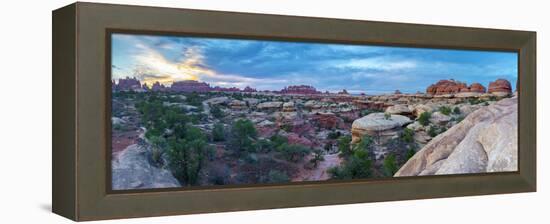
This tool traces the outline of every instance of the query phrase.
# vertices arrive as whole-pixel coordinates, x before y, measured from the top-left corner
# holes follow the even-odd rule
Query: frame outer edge
[[[520,170],[528,172],[522,172],[522,176],[531,189],[528,190],[535,192],[537,191],[536,155],[537,147],[536,141],[537,137],[537,125],[536,121],[537,115],[537,108],[536,110],[537,101],[536,97],[537,89],[536,81],[537,77],[536,57],[537,53],[536,49],[536,32],[529,32],[528,37],[525,43],[522,47],[522,51],[520,56],[522,60],[521,63],[525,63],[524,65],[520,65],[524,83],[522,85],[525,89],[520,93],[524,94],[522,101],[527,105],[525,105],[519,109],[526,114],[519,119],[526,121],[518,125],[523,134],[519,139],[526,139],[523,143],[524,147],[527,150],[520,151],[520,161],[526,161],[522,164],[520,164]]]
[[[76,13],[77,5],[75,3],[64,7],[57,9],[52,12],[52,123],[52,212],[72,220],[78,220],[77,204],[76,191],[77,193],[76,178],[76,99],[76,30]]]
[[[289,34],[279,34],[274,37],[308,39],[321,32],[320,18],[296,17],[196,10],[87,3],[78,3],[76,9],[76,29],[73,34],[78,49],[73,49],[75,71],[71,76],[77,95],[72,105],[75,113],[70,117],[75,122],[71,128],[77,128],[73,137],[78,150],[73,150],[73,166],[75,186],[75,220],[91,220],[204,213],[259,209],[282,208],[402,200],[524,192],[536,191],[536,164],[528,162],[535,159],[535,142],[527,142],[535,139],[536,129],[532,128],[536,118],[526,119],[520,126],[525,133],[520,133],[528,150],[521,150],[521,173],[490,175],[422,178],[424,179],[405,178],[399,181],[389,180],[366,182],[264,187],[188,191],[156,192],[133,194],[110,194],[105,191],[105,180],[100,171],[106,151],[96,151],[107,139],[99,133],[108,117],[101,113],[105,86],[96,87],[105,78],[99,74],[105,69],[103,42],[105,28],[123,28],[136,30],[181,31],[185,25],[194,24],[189,31],[196,33],[208,33],[220,26],[208,20],[199,20],[207,15],[219,18],[233,18],[220,24],[238,25],[241,29],[234,31],[226,27],[219,33],[257,37],[270,37],[265,30],[283,31],[290,29]],[[385,25],[389,26],[374,34],[362,31],[353,31],[352,34],[364,34],[368,40],[395,43],[411,44],[418,43],[423,47],[438,37],[445,41],[435,42],[433,47],[444,48],[443,44],[453,41],[451,48],[464,44],[475,49],[489,45],[487,50],[522,50],[521,58],[529,61],[520,67],[523,76],[534,76],[536,64],[532,32],[479,29],[376,22],[323,19],[333,26],[344,24],[354,27],[369,27],[376,30]],[[523,90],[519,96],[523,99],[534,98],[537,90],[531,89],[535,83],[535,76],[522,79]],[[260,18],[259,23],[270,24],[277,21],[287,24],[297,22],[293,29],[277,26],[259,29],[249,18]],[[323,34],[320,39],[347,41],[342,35],[348,29],[340,28],[336,34]],[[536,100],[522,105],[523,118],[532,116]],[[400,28],[404,37],[412,36],[413,42],[387,33]],[[455,38],[456,34],[462,32],[473,35],[473,39]],[[309,24],[313,26],[305,31],[298,29]],[[422,31],[437,31],[426,36]],[[249,29],[243,29],[248,24],[255,25]],[[351,38],[356,44],[362,39]],[[142,17],[130,19],[136,13]],[[173,22],[161,23],[168,18]],[[154,20],[149,20],[155,15],[160,15]],[[411,31],[412,27],[423,30]],[[316,193],[326,197],[315,197]],[[77,179],[76,173],[84,178]],[[378,194],[367,195],[370,191]],[[86,54],[78,54],[81,49]],[[247,203],[234,203],[239,200]]]

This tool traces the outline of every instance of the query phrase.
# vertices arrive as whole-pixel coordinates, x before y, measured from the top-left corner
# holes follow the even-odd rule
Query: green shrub
[[[412,148],[409,148],[406,154],[406,159],[407,161],[411,158],[416,154],[416,150],[415,149],[411,147]]]
[[[401,135],[401,139],[405,142],[410,143],[414,141],[414,130],[407,128],[405,128],[402,133]]]
[[[384,159],[383,164],[383,166],[384,174],[389,177],[392,177],[398,170],[397,164],[396,163],[396,159],[394,154],[390,154]]]
[[[342,136],[338,138],[337,143],[338,149],[342,156],[346,156],[351,154],[351,140],[352,140],[351,136]]]
[[[440,112],[445,115],[450,115],[452,111],[450,107],[445,106],[441,106],[439,109]]]
[[[372,177],[372,162],[368,156],[368,152],[361,150],[357,150],[347,159],[343,165],[335,167],[329,169],[328,172],[332,179],[338,179],[342,180],[346,179],[367,178]]]
[[[327,138],[332,139],[336,139],[340,137],[341,136],[341,132],[339,131],[332,131],[328,134]]]
[[[310,153],[310,149],[307,147],[301,145],[285,143],[277,147],[277,151],[280,152],[284,159],[291,162],[297,162],[304,158],[305,156],[306,155]]]
[[[272,149],[276,149],[278,147],[283,144],[288,143],[288,138],[284,136],[278,134],[274,134],[270,139],[272,145]]]
[[[217,106],[211,106],[211,110],[210,111],[213,117],[217,118],[219,119],[224,117],[225,115],[225,113],[223,111],[220,107],[220,106],[215,105]]]
[[[438,135],[439,133],[436,127],[434,126],[430,126],[428,130],[428,135],[432,137],[434,137]]]
[[[453,109],[453,113],[456,114],[460,114],[461,112],[459,108],[460,107],[456,107]]]
[[[225,139],[225,133],[223,124],[219,123],[216,123],[213,128],[212,133],[212,140],[215,141],[224,141]]]
[[[266,139],[261,139],[257,140],[255,144],[256,144],[256,148],[258,152],[267,153],[271,151],[271,150],[275,148],[272,146],[272,142]]]
[[[168,149],[167,154],[169,162],[169,167],[173,174],[179,181],[183,185],[194,185],[198,183],[199,173],[204,165],[205,159],[208,154],[209,148],[206,142],[206,138],[202,132],[198,128],[186,125],[188,126],[176,129],[176,133],[175,136],[171,137],[168,143]]]
[[[232,137],[230,143],[232,147],[237,153],[248,152],[256,152],[255,144],[255,140],[257,136],[257,132],[254,125],[250,120],[246,119],[240,119],[235,122],[232,127],[231,131]]]
[[[429,112],[424,112],[419,116],[418,121],[421,125],[426,126],[430,123],[429,119],[431,118],[431,113]]]
[[[371,147],[374,142],[373,138],[371,136],[367,135],[363,135],[358,143],[354,144],[352,147],[354,151],[363,151],[367,152],[370,151]]]
[[[388,120],[391,118],[391,114],[389,113],[384,113],[384,117],[387,121]]]
[[[314,163],[313,164],[315,168],[318,166],[319,162],[320,162],[325,160],[323,154],[321,150],[316,150],[312,151],[314,152],[313,157],[310,159],[310,163]]]

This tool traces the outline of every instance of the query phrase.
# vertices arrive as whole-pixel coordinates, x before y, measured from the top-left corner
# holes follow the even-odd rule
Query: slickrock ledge
[[[414,176],[448,174],[458,174],[492,172],[517,171],[518,148],[517,123],[518,110],[517,97],[500,100],[496,103],[473,112],[467,116],[464,120],[451,128],[447,131],[437,136],[418,152],[408,161],[400,169],[394,176]]]

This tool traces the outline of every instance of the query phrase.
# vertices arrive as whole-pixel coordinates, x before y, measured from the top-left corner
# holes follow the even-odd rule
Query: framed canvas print
[[[337,204],[536,191],[536,36],[534,32],[254,14],[84,3],[75,3],[53,12],[53,212],[75,220],[89,220]]]

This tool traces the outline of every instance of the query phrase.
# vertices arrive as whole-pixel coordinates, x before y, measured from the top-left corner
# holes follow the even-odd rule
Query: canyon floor
[[[508,157],[499,157],[497,150],[490,151],[488,147],[493,147],[511,136],[501,133],[495,138],[485,137],[482,156],[491,157],[473,165],[466,162],[471,160],[452,158],[461,156],[472,157],[472,153],[453,151],[468,132],[455,129],[474,129],[477,121],[469,115],[474,115],[487,126],[501,124],[509,128],[514,119],[512,106],[517,108],[517,100],[510,94],[473,93],[432,95],[424,94],[353,95],[347,94],[295,94],[206,92],[202,93],[146,92],[114,92],[112,99],[112,119],[113,189],[121,189],[238,184],[275,183],[294,181],[318,181],[332,179],[375,178],[439,173],[436,168],[442,168],[429,156],[437,154],[440,160],[449,158],[457,163],[444,165],[446,173],[492,172],[512,167],[512,161],[503,165]],[[184,122],[189,126],[197,128],[204,137],[205,153],[181,158],[202,158],[192,167],[186,167],[184,175],[174,170],[173,153],[169,143],[177,129],[173,122]],[[428,152],[438,142],[445,137],[458,139],[445,154]],[[479,119],[487,114],[498,113],[508,107],[507,116],[499,116],[493,120]],[[509,153],[517,149],[517,145],[507,144]],[[189,177],[191,171],[196,172],[196,176]],[[158,114],[168,112],[175,115]],[[493,130],[486,128],[477,131]],[[419,167],[414,164],[425,164]]]

